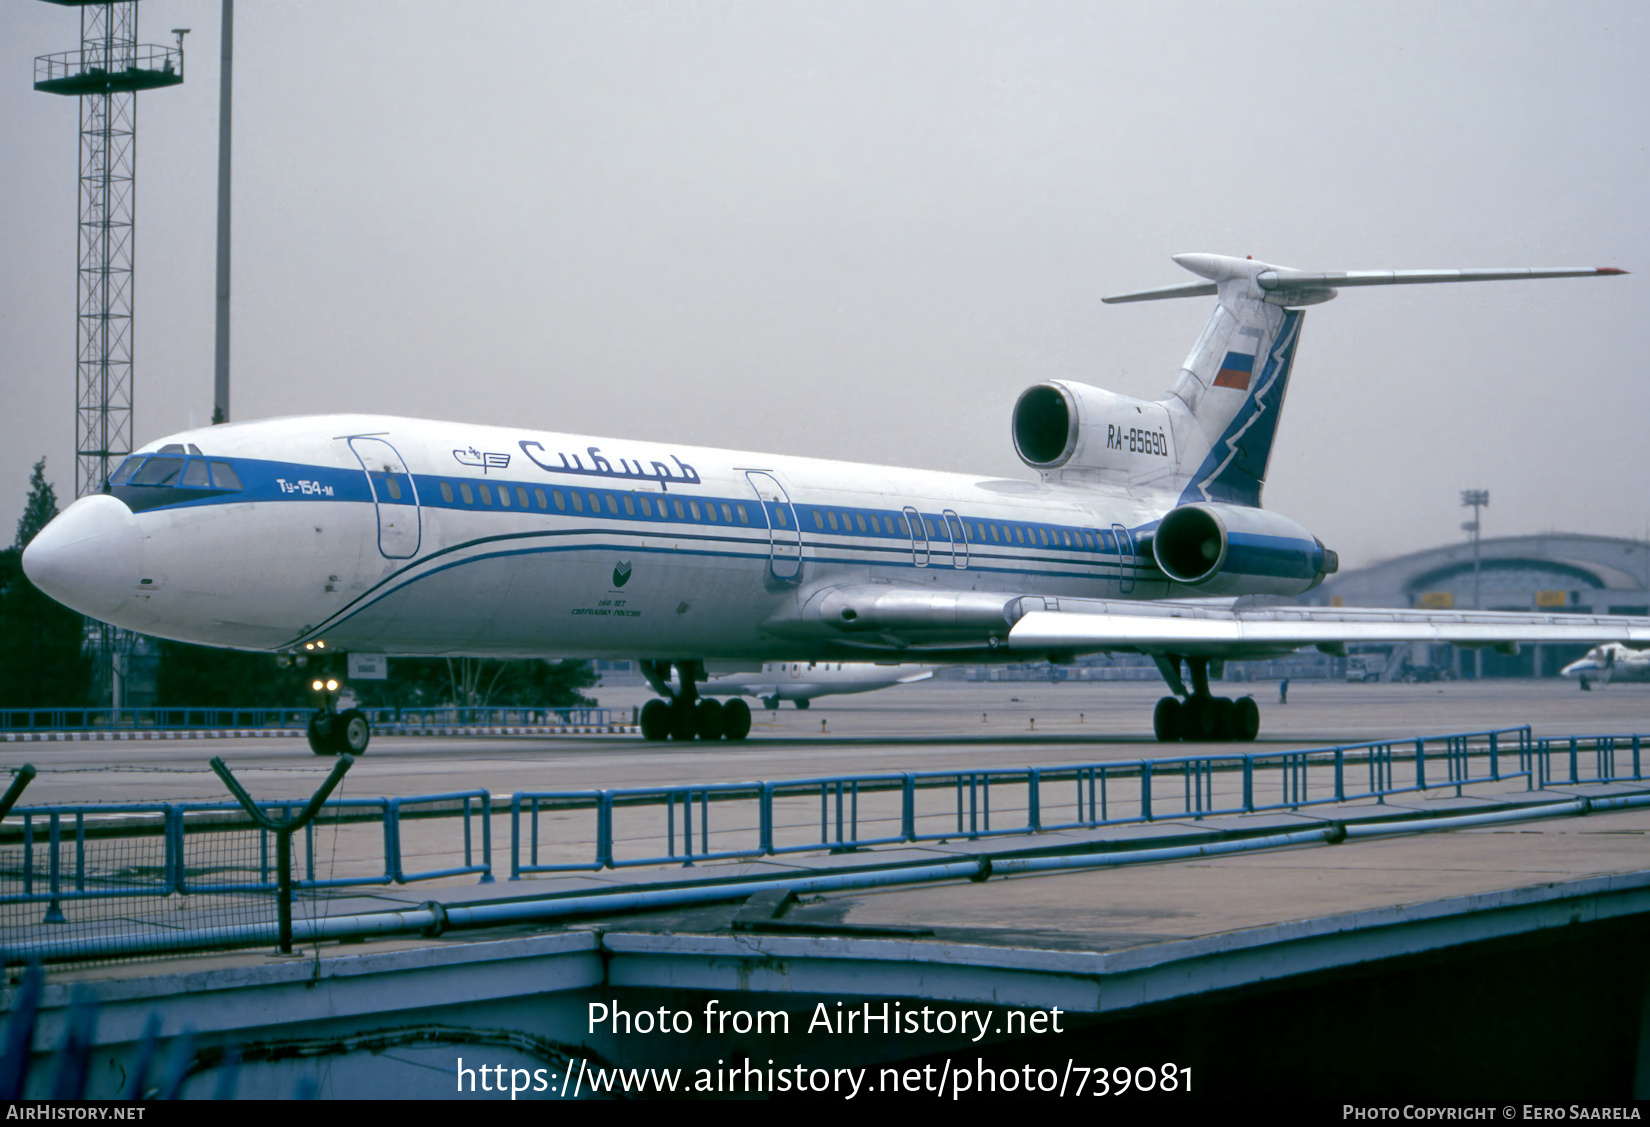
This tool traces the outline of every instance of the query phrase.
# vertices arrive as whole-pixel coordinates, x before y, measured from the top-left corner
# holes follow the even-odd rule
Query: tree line
[[[91,703],[102,687],[93,685],[93,657],[87,646],[86,620],[33,587],[21,567],[23,548],[58,514],[57,500],[42,459],[33,465],[27,501],[11,547],[0,551],[0,708],[80,707]],[[595,704],[584,692],[598,682],[588,661],[391,658],[388,679],[349,683],[360,705],[373,707],[494,706],[559,707]],[[230,706],[259,707],[304,707],[315,703],[312,680],[331,676],[343,680],[342,658],[252,653],[159,640],[154,702],[157,707]]]

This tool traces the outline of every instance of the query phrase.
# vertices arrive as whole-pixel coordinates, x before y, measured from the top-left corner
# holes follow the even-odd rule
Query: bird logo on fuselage
[[[481,452],[472,446],[466,449],[455,449],[451,452],[458,463],[469,467],[482,468],[485,475],[492,468],[507,469],[511,459],[510,454],[499,452]]]

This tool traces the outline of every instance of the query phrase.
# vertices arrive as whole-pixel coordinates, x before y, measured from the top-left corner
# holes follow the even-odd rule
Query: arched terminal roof
[[[1482,539],[1476,583],[1479,605],[1484,609],[1569,609],[1599,613],[1650,614],[1650,544],[1638,540],[1564,533]],[[1300,600],[1313,605],[1473,608],[1474,602],[1474,552],[1470,540],[1406,555],[1335,574]]]

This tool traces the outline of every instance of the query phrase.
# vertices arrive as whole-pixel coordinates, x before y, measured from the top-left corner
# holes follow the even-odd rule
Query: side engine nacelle
[[[1048,476],[1082,470],[1085,477],[1140,482],[1171,475],[1178,463],[1168,411],[1164,403],[1141,400],[1071,381],[1051,381],[1028,388],[1015,404],[1012,425],[1015,448],[1022,461]]]
[[[1198,595],[1298,594],[1315,586],[1338,569],[1338,556],[1295,522],[1267,510],[1214,503],[1197,503],[1176,508],[1164,517],[1152,537],[1151,551],[1159,567],[1171,580],[1197,589]]]

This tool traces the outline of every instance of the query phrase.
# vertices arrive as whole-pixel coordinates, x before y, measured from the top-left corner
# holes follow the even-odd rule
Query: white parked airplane
[[[1612,682],[1650,682],[1650,650],[1635,649],[1616,642],[1594,646],[1584,657],[1564,667],[1561,671],[1561,676],[1577,679],[1583,692],[1595,685],[1603,686]]]
[[[723,663],[704,662],[706,679],[697,689],[702,696],[750,696],[758,698],[768,709],[777,709],[782,701],[791,701],[800,709],[806,709],[815,697],[862,693],[931,679],[938,666],[910,664],[890,665],[871,663],[814,661],[768,662],[755,669],[741,663]],[[672,693],[680,683],[678,678],[672,682]]]
[[[1166,396],[1149,402],[1069,381],[1046,381],[1022,393],[1012,413],[1013,443],[1038,480],[1015,480],[466,424],[356,415],[292,418],[206,428],[152,442],[117,468],[103,494],[77,500],[28,546],[23,566],[40,589],[82,613],[141,632],[203,644],[281,652],[309,646],[408,655],[639,657],[661,690],[673,665],[682,685],[642,711],[645,736],[743,738],[749,707],[696,708],[704,661],[1063,661],[1083,652],[1149,653],[1175,695],[1160,700],[1153,722],[1158,738],[1253,739],[1260,723],[1256,703],[1211,696],[1209,661],[1282,655],[1307,644],[1338,652],[1349,642],[1443,642],[1514,647],[1519,641],[1650,643],[1650,619],[1600,616],[1284,607],[1251,610],[1171,601],[1257,593],[1297,595],[1337,569],[1336,556],[1296,522],[1260,507],[1261,491],[1307,307],[1355,286],[1621,274],[1604,268],[1310,274],[1240,258],[1185,254],[1175,260],[1204,281],[1108,298],[1112,302],[1215,295],[1215,310]],[[360,714],[335,714],[329,699],[311,726],[317,751],[363,746],[368,734]]]

